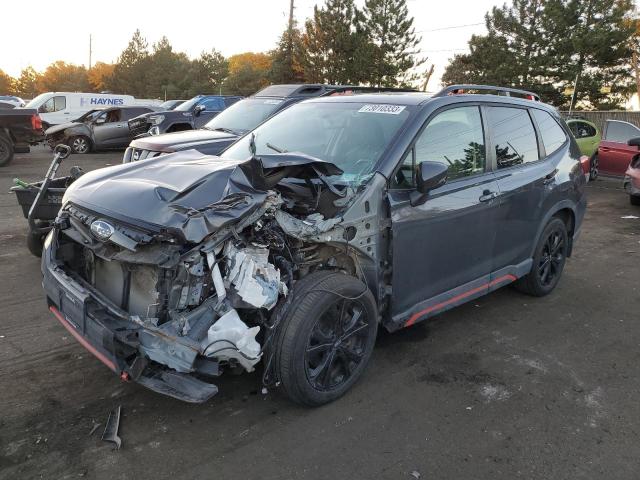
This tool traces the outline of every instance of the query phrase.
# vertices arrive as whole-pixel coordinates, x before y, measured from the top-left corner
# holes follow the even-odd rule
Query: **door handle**
[[[545,185],[549,184],[553,182],[557,173],[557,169],[548,174],[544,177],[543,184]]]
[[[500,195],[496,192],[493,192],[489,190],[484,190],[482,195],[479,197],[479,201],[482,202],[486,202],[490,201],[494,199]]]
[[[604,152],[609,152],[610,150],[610,148],[608,147],[600,147],[600,150]]]

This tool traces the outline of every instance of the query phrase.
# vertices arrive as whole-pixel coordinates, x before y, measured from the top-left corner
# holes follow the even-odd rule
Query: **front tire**
[[[86,154],[90,152],[91,148],[91,143],[88,137],[84,136],[74,136],[69,141],[69,145],[73,153],[78,154]]]
[[[558,285],[565,263],[568,250],[568,235],[565,223],[560,218],[553,218],[546,226],[538,242],[534,255],[532,268],[530,272],[516,282],[516,288],[526,294],[539,297],[549,294]]]
[[[356,278],[342,273],[330,272],[316,272],[296,283],[287,301],[278,308],[287,310],[274,313],[283,315],[278,330],[274,354],[276,375],[289,398],[298,403],[310,406],[318,406],[332,401],[343,395],[362,375],[372,353],[377,332],[377,309],[374,297],[365,284]]]
[[[42,255],[43,245],[46,234],[37,233],[31,232],[27,232],[27,247],[31,254],[37,257],[41,257]]]

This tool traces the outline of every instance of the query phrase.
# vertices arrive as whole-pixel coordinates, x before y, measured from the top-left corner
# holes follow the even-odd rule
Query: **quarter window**
[[[448,109],[432,119],[420,135],[415,145],[415,165],[424,161],[439,162],[448,166],[448,179],[453,180],[484,172],[486,163],[486,155],[482,122],[479,107],[475,106]]]
[[[527,110],[519,108],[503,107],[488,107],[488,123],[492,132],[496,155],[498,169],[506,168],[539,160],[539,155],[536,134]]]
[[[532,112],[538,126],[545,149],[546,155],[549,155],[557,150],[565,143],[567,138],[564,131],[553,117],[547,112],[533,108]]]

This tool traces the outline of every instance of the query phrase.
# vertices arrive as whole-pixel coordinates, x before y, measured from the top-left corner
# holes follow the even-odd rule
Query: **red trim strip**
[[[493,280],[488,283],[470,290],[462,293],[452,298],[432,306],[413,314],[405,324],[404,327],[408,327],[412,325],[421,317],[429,313],[440,310],[449,305],[474,294],[482,291],[507,280],[512,281],[518,280],[516,276],[511,274],[508,274]]]
[[[114,372],[118,372],[116,365],[109,359],[86,340],[64,317],[60,311],[53,306],[50,306],[50,310],[60,322],[73,336],[78,342]]]

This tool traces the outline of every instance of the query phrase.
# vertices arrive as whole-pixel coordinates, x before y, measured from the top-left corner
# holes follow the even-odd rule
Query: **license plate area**
[[[84,301],[71,292],[66,290],[62,290],[60,296],[60,309],[67,320],[69,322],[80,331],[84,333],[85,307]]]

